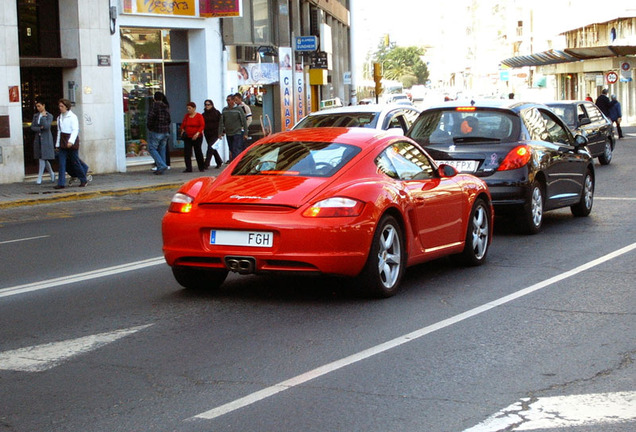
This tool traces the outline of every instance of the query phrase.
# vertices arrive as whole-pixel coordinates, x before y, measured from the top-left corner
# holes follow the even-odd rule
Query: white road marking
[[[27,372],[41,372],[53,368],[69,358],[97,349],[105,345],[146,328],[154,324],[145,325],[104,333],[92,335],[75,339],[28,347],[0,353],[0,369]]]
[[[594,200],[607,200],[626,201],[636,201],[636,198],[632,197],[596,197],[595,195]]]
[[[539,398],[534,400],[525,398],[493,415],[478,425],[465,430],[465,432],[530,431],[540,429],[569,428],[580,426],[588,427],[609,424],[624,423],[636,420],[636,392],[624,392],[577,395]]]
[[[51,237],[48,235],[41,235],[43,236],[38,236],[25,238],[10,240],[0,242],[0,244],[5,244],[18,242],[32,240]]]
[[[189,419],[213,419],[260,401],[283,391],[288,390],[314,379],[389,350],[465,320],[535,292],[628,253],[636,249],[636,242],[577,267],[548,279],[455,316],[352,355],[325,365],[246,396],[196,415]]]
[[[48,280],[0,289],[0,298],[30,292],[52,288],[57,286],[69,284],[98,278],[123,273],[166,263],[163,257],[158,257],[121,265],[110,267],[73,275],[66,276]]]

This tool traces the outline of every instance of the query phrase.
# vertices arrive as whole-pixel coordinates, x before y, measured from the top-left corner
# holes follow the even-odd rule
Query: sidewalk
[[[85,188],[78,188],[79,181],[69,186],[67,177],[67,188],[57,190],[53,187],[58,183],[51,183],[49,174],[45,172],[41,186],[36,184],[37,175],[28,176],[24,182],[5,184],[0,184],[0,209],[51,203],[56,202],[89,199],[101,196],[113,196],[172,189],[176,192],[179,187],[187,181],[202,176],[217,176],[226,166],[216,169],[212,166],[209,170],[202,173],[196,170],[196,163],[193,173],[183,173],[184,165],[183,160],[175,163],[162,175],[155,175],[150,169],[150,165],[134,167],[129,167],[127,173],[93,174],[93,179]]]

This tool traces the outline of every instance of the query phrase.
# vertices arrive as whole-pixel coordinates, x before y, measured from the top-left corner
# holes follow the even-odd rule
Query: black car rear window
[[[520,122],[517,116],[506,111],[483,109],[471,107],[463,108],[439,109],[424,111],[418,118],[407,135],[422,144],[445,144],[491,142],[508,142],[517,140],[520,133]]]
[[[284,175],[314,177],[329,177],[333,175],[349,162],[353,157],[361,151],[359,147],[345,144],[317,142],[296,141],[292,142],[279,142],[262,144],[250,147],[234,169],[231,175]]]

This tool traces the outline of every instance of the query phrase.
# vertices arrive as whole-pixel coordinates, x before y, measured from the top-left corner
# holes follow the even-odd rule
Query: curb
[[[72,192],[67,192],[48,197],[39,197],[31,199],[24,199],[0,203],[0,209],[4,209],[25,206],[30,206],[60,202],[83,200],[106,196],[120,196],[130,194],[137,194],[147,192],[166,190],[180,187],[184,183],[182,181],[174,183],[166,183],[157,185],[136,187],[130,187],[117,189],[92,191]]]

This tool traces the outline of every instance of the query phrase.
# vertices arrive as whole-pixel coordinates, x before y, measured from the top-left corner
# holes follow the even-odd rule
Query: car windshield
[[[568,126],[572,127],[576,127],[576,107],[572,105],[549,105],[550,109],[562,119]]]
[[[301,120],[294,129],[323,127],[358,127],[375,128],[377,123],[378,113],[370,112],[354,112],[352,113],[339,113],[310,115]]]
[[[508,142],[517,140],[520,132],[519,119],[514,114],[498,110],[478,109],[471,107],[445,109],[424,111],[418,118],[407,135],[421,144],[451,144],[489,142]]]
[[[333,175],[349,162],[362,149],[352,145],[334,143],[296,141],[292,142],[278,142],[259,145],[251,147],[236,166],[231,175],[284,175],[314,177],[329,177]]]

